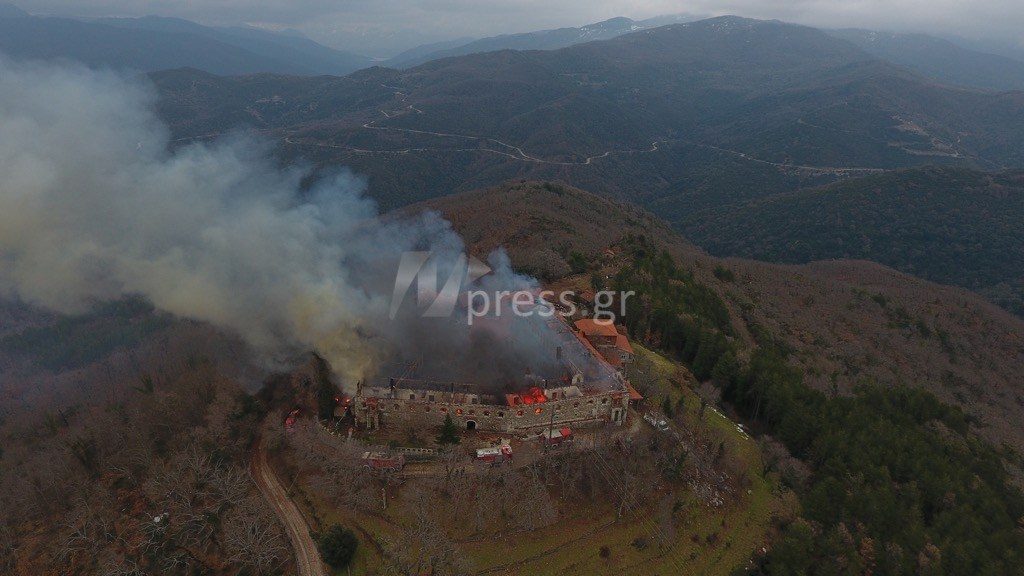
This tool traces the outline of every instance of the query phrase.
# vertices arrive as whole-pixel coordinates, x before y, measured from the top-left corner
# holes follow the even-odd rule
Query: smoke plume
[[[241,137],[169,150],[167,129],[152,111],[154,92],[142,81],[76,67],[0,63],[0,276],[0,296],[65,313],[80,313],[100,302],[131,296],[143,297],[159,309],[186,318],[205,321],[238,334],[267,357],[314,349],[349,383],[371,374],[385,361],[457,357],[473,347],[462,319],[439,319],[425,325],[408,306],[392,321],[388,314],[396,268],[404,250],[430,250],[451,262],[464,246],[445,220],[430,213],[403,220],[379,218],[374,203],[363,196],[364,182],[344,171],[305,190],[300,185],[304,170],[277,166],[261,143]],[[513,276],[506,263],[500,263],[490,283],[522,284],[530,281]]]

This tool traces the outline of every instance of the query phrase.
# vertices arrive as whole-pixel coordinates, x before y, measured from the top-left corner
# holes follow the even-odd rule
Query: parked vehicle
[[[566,427],[555,429],[545,429],[540,435],[541,444],[547,447],[552,447],[560,445],[564,443],[571,442],[573,439],[571,428]]]
[[[663,432],[669,430],[669,426],[667,422],[663,419],[659,418],[655,415],[651,413],[645,413],[642,418],[649,424],[657,430]]]
[[[475,459],[476,461],[494,465],[501,464],[505,462],[511,462],[513,453],[511,446],[507,444],[503,444],[499,446],[476,449]]]
[[[404,456],[400,454],[394,455],[384,452],[372,452],[368,451],[363,453],[362,459],[364,468],[374,472],[398,472],[403,469],[405,462]]]

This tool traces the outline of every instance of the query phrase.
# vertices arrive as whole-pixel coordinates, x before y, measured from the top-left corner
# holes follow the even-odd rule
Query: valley
[[[978,290],[1013,312],[1020,310],[1020,275],[979,271],[972,277],[955,270],[938,274],[928,262],[924,237],[915,236],[907,255],[894,259],[851,248],[810,252],[790,243],[780,246],[772,232],[746,223],[744,213],[756,218],[765,206],[791,211],[791,197],[832,184],[837,190],[869,187],[872,176],[935,165],[989,173],[1019,166],[1024,142],[1022,94],[974,91],[938,85],[875,59],[850,44],[810,28],[727,17],[636,32],[611,39],[549,51],[480,53],[430,62],[409,70],[369,69],[342,78],[218,77],[185,70],[152,75],[162,94],[160,108],[180,145],[238,131],[253,131],[274,142],[284,161],[307,163],[326,173],[341,165],[367,176],[370,194],[386,209],[519,179],[556,180],[647,208],[716,255],[757,257],[785,263],[842,257],[872,259],[933,280]],[[833,241],[821,221],[800,231],[819,235],[809,243]],[[957,224],[963,230],[985,227],[978,212]],[[1002,266],[987,255],[968,252],[975,265]],[[904,203],[877,225],[895,227],[894,214],[916,209]],[[1020,232],[1006,229],[1009,245],[1020,244]],[[765,65],[776,71],[771,77],[757,74]],[[648,72],[652,61],[660,63],[657,72]]]

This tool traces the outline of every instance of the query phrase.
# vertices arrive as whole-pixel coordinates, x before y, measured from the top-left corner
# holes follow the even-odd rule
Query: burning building
[[[509,433],[542,433],[546,429],[624,422],[630,401],[639,398],[623,375],[622,369],[633,356],[628,340],[612,326],[583,320],[571,326],[556,315],[501,322],[476,328],[488,333],[487,346],[503,346],[515,340],[521,342],[523,334],[513,338],[509,331],[524,330],[531,336],[530,350],[533,356],[528,364],[518,370],[505,367],[500,370],[465,370],[459,366],[446,366],[447,375],[458,374],[461,378],[437,378],[417,362],[399,368],[375,385],[360,384],[351,407],[358,426],[373,429],[386,426],[438,427],[449,415],[457,425],[469,430],[484,430]],[[466,357],[463,364],[474,365],[474,358]]]

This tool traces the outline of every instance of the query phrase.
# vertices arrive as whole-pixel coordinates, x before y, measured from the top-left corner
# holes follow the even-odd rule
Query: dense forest
[[[148,303],[138,299],[128,299],[98,305],[87,313],[80,315],[59,317],[53,324],[30,328],[0,338],[0,352],[30,356],[38,366],[55,371],[79,368],[104,358],[117,348],[141,341],[153,333],[170,325],[170,315],[156,313]]]
[[[757,427],[783,442],[789,452],[811,465],[813,473],[808,481],[792,482],[803,504],[802,517],[784,527],[781,540],[758,566],[759,573],[774,575],[850,575],[861,574],[998,575],[1019,573],[1024,553],[1024,497],[1010,482],[1002,460],[1013,455],[1000,453],[971,433],[971,421],[960,409],[943,404],[928,392],[907,387],[882,387],[866,382],[848,396],[830,396],[809,388],[788,361],[786,349],[761,332],[756,350],[745,350],[730,334],[727,311],[719,298],[674,263],[668,254],[652,248],[643,238],[628,242],[632,263],[616,275],[616,283],[638,291],[637,302],[628,309],[625,323],[633,336],[651,343],[690,366],[698,381],[712,380],[722,393],[722,398]],[[730,272],[722,268],[715,275],[728,278]]]
[[[1024,520],[1024,502],[1019,491],[1009,485],[1000,454],[970,433],[967,420],[960,410],[940,403],[929,393],[908,388],[883,388],[866,384],[852,396],[829,398],[804,386],[798,373],[788,367],[782,354],[769,348],[757,351],[748,366],[737,373],[724,375],[724,397],[783,441],[793,453],[807,460],[815,471],[809,484],[800,490],[804,519],[787,526],[781,543],[775,547],[762,568],[765,574],[899,574],[998,575],[1019,573],[1024,544],[1020,521]]]
[[[932,281],[961,286],[977,291],[1010,310],[1024,315],[1024,174],[1017,172],[990,174],[959,168],[922,168],[844,181],[832,185],[775,196],[719,210],[688,229],[689,236],[713,253],[792,263],[826,259],[850,258],[871,260]]]
[[[629,290],[637,291],[637,298],[626,300],[627,306],[624,322],[632,337],[655,344],[658,348],[687,363],[699,379],[709,379],[717,361],[730,349],[727,338],[731,333],[729,313],[724,303],[716,293],[694,279],[693,275],[679,266],[667,252],[655,248],[643,236],[630,236],[625,241],[629,264],[621,269],[613,278],[613,289],[619,293]]]

